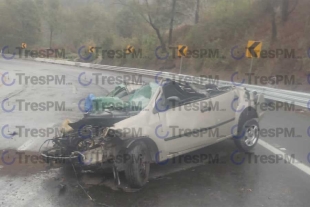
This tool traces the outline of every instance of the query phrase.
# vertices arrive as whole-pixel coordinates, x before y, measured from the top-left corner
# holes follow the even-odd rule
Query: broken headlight
[[[93,140],[91,139],[83,139],[85,140],[81,140],[77,145],[77,149],[80,151],[85,151],[91,149],[93,147],[94,147],[95,144]]]
[[[102,136],[104,141],[109,141],[113,138],[117,137],[121,137],[122,134],[121,131],[108,128],[106,128],[103,132],[103,136]]]
[[[108,134],[107,135],[111,137],[121,137],[122,136],[122,132],[119,130],[109,129]]]

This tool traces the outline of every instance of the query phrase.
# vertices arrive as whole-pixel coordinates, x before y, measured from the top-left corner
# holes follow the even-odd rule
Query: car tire
[[[125,170],[125,175],[128,183],[130,187],[135,188],[140,188],[144,186],[147,183],[149,175],[150,167],[149,155],[146,144],[145,143],[140,141],[136,143],[127,151],[128,159],[125,164],[126,165]]]
[[[251,120],[246,121],[242,126],[238,127],[238,135],[233,137],[235,143],[238,149],[243,152],[248,152],[252,150],[254,148],[258,141],[259,137],[259,125],[258,121],[254,119],[249,119]]]

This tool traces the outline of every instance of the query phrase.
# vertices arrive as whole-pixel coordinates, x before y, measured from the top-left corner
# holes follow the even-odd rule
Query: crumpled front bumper
[[[82,153],[78,152],[75,152],[70,155],[64,156],[66,155],[54,155],[50,153],[46,152],[42,152],[41,155],[42,159],[47,163],[51,163],[52,162],[60,164],[72,163],[74,164],[83,163],[84,159],[85,161],[85,157]]]
[[[51,153],[51,151],[46,151],[41,153],[41,155],[43,159],[46,163],[53,162],[62,164],[63,163],[71,163],[76,165],[85,166],[97,165],[103,162],[103,157],[104,153],[102,149],[99,147],[100,148],[96,148],[83,152],[75,151],[73,152],[69,155],[63,155]]]

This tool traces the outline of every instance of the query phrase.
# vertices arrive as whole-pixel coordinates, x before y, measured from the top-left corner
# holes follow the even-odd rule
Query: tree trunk
[[[52,45],[52,39],[53,31],[52,27],[50,33],[50,38],[49,49],[53,48],[51,47]]]
[[[173,25],[174,21],[175,9],[176,4],[176,0],[172,0],[172,4],[171,15],[170,25],[169,32],[169,36],[168,45],[171,45],[172,41]]]
[[[274,9],[275,8],[272,8],[271,12],[271,16],[272,32],[272,41],[275,41],[277,38],[277,32],[276,19],[276,15]]]
[[[271,42],[275,41],[277,38],[277,32],[276,17],[276,13],[274,7],[274,5],[272,1],[268,1],[268,3],[266,9],[270,14],[271,18],[271,23],[272,31]]]
[[[196,0],[196,4],[195,19],[195,23],[196,25],[199,21],[199,12],[200,0]]]
[[[162,37],[162,35],[161,35],[159,30],[155,25],[151,24],[151,25],[155,31],[158,38],[160,42],[162,48],[162,52],[167,52],[166,47],[166,45]]]
[[[286,22],[288,18],[289,1],[287,0],[282,0],[282,22]]]

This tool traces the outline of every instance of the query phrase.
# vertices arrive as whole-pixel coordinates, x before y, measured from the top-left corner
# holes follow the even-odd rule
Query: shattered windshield
[[[107,109],[110,110],[123,110],[136,111],[140,111],[146,107],[152,97],[159,86],[159,85],[151,82],[138,88],[135,86],[138,89],[127,92],[125,85],[121,85],[117,86],[114,90],[104,97],[97,97],[92,100],[93,107],[92,108],[91,112],[94,113],[101,112]]]
[[[139,110],[139,109],[141,110],[145,108],[148,104],[150,100],[156,91],[159,87],[159,85],[151,82],[151,83],[148,84],[142,87],[136,91],[130,99],[129,101],[130,105],[133,109],[135,108]]]

